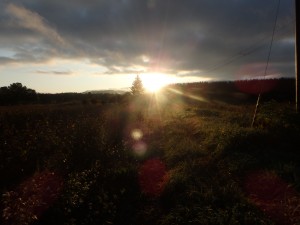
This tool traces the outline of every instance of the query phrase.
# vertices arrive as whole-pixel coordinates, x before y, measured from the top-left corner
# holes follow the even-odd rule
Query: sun
[[[174,79],[170,76],[162,73],[145,73],[147,74],[142,74],[141,77],[143,85],[146,91],[151,92],[157,92],[162,88],[167,85],[171,83],[174,83]]]

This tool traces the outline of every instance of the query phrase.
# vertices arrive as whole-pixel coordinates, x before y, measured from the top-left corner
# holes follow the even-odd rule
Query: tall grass
[[[148,102],[144,99],[143,105],[137,100],[119,105],[98,105],[42,106],[10,107],[4,108],[0,114],[0,166],[2,202],[2,223],[7,224],[188,224],[273,224],[278,223],[291,224],[299,222],[299,207],[300,203],[299,190],[300,185],[298,141],[300,137],[300,122],[299,115],[294,113],[289,106],[282,103],[271,102],[263,105],[259,112],[255,127],[250,128],[252,109],[250,105],[239,106],[220,103],[195,102],[185,103],[177,99],[174,103],[165,100],[164,105],[153,107],[153,101]],[[291,203],[278,207],[284,212],[281,217],[275,215],[277,211],[264,201],[257,198],[253,200],[247,191],[251,185],[246,182],[258,171],[268,171],[260,174],[272,174],[284,184],[293,189],[292,194],[286,201]],[[154,194],[145,190],[145,184],[149,185],[148,190],[157,190]],[[136,138],[131,134],[135,129],[140,133]],[[258,203],[266,205],[267,210],[262,210]],[[251,194],[259,197],[256,192]]]

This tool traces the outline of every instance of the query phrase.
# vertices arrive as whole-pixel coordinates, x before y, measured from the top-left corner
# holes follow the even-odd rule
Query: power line
[[[209,73],[224,67],[225,66],[229,65],[233,62],[239,60],[239,59],[252,54],[261,49],[265,47],[266,43],[269,42],[268,39],[270,37],[265,37],[258,41],[250,47],[243,49],[237,52],[237,53],[230,57],[211,67],[203,71],[203,73]],[[278,28],[277,27],[277,32],[280,31],[287,29],[289,25],[291,25],[294,21],[294,19],[292,19],[283,25]],[[285,31],[283,34],[286,33]]]
[[[265,79],[269,64],[271,53],[272,48],[274,39],[275,32],[277,23],[279,10],[280,4],[280,0],[278,0],[278,4],[277,6],[275,20],[272,32],[272,36],[269,49],[266,65],[264,73],[264,79]],[[256,105],[251,126],[253,127],[256,117],[259,104],[262,92],[262,84],[260,84],[260,92],[258,96]]]

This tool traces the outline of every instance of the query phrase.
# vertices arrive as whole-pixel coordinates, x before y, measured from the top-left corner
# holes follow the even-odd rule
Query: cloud
[[[38,70],[34,72],[38,74],[54,75],[73,75],[73,72],[71,71],[67,71],[69,70],[65,71],[54,71],[56,70],[48,71],[42,70]]]
[[[3,55],[11,60],[5,59],[0,60],[0,65],[15,63],[21,64],[25,63],[43,63],[56,58],[75,58],[79,55],[75,49],[58,33],[54,25],[39,12],[27,5],[26,7],[18,4],[8,3],[10,4],[0,3],[0,27],[1,31],[0,42],[0,53],[3,48],[6,51],[10,52],[10,56]],[[26,0],[22,3],[26,4]]]
[[[0,66],[2,64],[6,64],[15,62],[15,60],[9,57],[6,57],[0,56]]]
[[[15,24],[19,26],[30,30],[35,31],[41,34],[45,37],[50,39],[51,40],[61,44],[65,43],[63,39],[54,28],[49,25],[45,19],[41,16],[39,14],[27,9],[26,8],[15,4],[11,3],[7,5],[6,10],[14,19]]]
[[[0,47],[5,46],[15,52],[13,59],[19,62],[41,62],[57,58],[76,60],[83,59],[106,68],[105,74],[121,74],[141,72],[167,72],[178,76],[211,77],[215,79],[234,79],[244,66],[265,63],[267,58],[275,16],[277,0],[254,0],[248,1],[226,0],[204,0],[200,1],[190,0],[183,1],[177,0],[156,1],[152,0],[120,0],[98,1],[74,0],[70,1],[52,0],[14,0],[15,4],[11,3],[6,6],[6,16],[0,13],[0,29],[4,31],[0,38]],[[293,0],[286,0],[281,2],[274,42],[271,54],[271,62],[279,73],[288,76],[293,75],[294,47],[294,35]],[[6,63],[10,61],[0,60]]]

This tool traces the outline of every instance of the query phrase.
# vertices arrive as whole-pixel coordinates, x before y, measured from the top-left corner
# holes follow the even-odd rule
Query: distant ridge
[[[90,93],[93,94],[123,94],[127,92],[127,89],[120,89],[122,90],[118,89],[120,90],[116,89],[109,89],[107,90],[91,90],[83,92],[81,93],[86,94]]]

